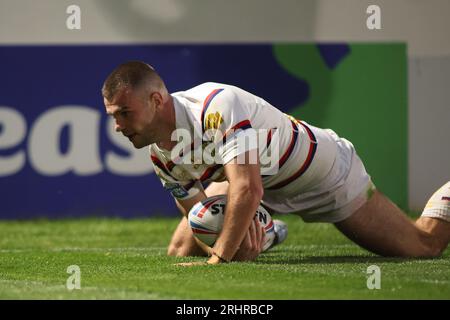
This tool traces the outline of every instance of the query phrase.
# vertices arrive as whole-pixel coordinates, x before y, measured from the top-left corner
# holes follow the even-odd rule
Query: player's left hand
[[[204,265],[208,265],[209,264],[205,261],[199,261],[195,262],[187,262],[174,264],[177,266],[181,266],[185,267],[194,266]]]
[[[213,265],[217,264],[222,263],[222,260],[218,257],[214,255],[213,256],[212,255],[208,261],[186,262],[182,263],[180,263],[174,265],[187,267],[192,266],[200,266],[209,265]]]

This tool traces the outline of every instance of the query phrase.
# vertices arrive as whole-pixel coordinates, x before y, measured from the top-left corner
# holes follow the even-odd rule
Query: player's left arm
[[[252,226],[252,222],[263,195],[263,187],[260,172],[260,167],[258,162],[252,164],[250,159],[258,159],[257,154],[257,149],[247,151],[244,155],[245,159],[244,164],[234,163],[237,161],[231,161],[225,165],[225,173],[229,182],[227,205],[225,211],[223,229],[213,247],[213,254],[208,261],[209,265],[232,260],[248,232],[255,233],[248,236],[253,243],[253,250],[250,250],[244,260],[254,260],[261,251],[257,238],[261,238],[261,232],[259,224]]]

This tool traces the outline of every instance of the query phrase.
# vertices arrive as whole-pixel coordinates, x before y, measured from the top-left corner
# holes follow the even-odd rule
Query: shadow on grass
[[[297,265],[306,264],[362,264],[393,263],[400,263],[416,261],[421,260],[433,260],[431,259],[417,259],[409,258],[387,257],[375,256],[368,254],[370,255],[350,255],[328,256],[324,256],[292,257],[281,258],[278,256],[269,257],[271,256],[262,257],[255,261],[256,264],[279,264],[290,265],[299,264]]]

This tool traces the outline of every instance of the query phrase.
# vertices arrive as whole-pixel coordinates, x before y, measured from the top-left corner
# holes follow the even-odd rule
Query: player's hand
[[[178,263],[174,265],[186,267],[195,266],[214,265],[216,264],[223,263],[223,261],[218,257],[214,255],[212,255],[209,259],[208,261],[187,262],[183,263]]]
[[[209,264],[205,261],[198,261],[196,262],[191,262],[177,263],[174,265],[179,266],[187,267],[194,266],[202,266],[207,265]]]
[[[265,230],[260,224],[257,218],[255,217],[252,222],[248,231],[239,249],[232,260],[237,261],[245,261],[254,260],[261,252],[264,244],[265,236]]]
[[[257,218],[255,217],[252,222],[242,243],[239,249],[235,255],[232,261],[250,261],[255,259],[261,252],[264,244],[265,236],[265,230],[260,224]],[[177,263],[176,266],[182,266],[186,267],[195,266],[214,265],[222,263],[226,263],[217,256],[213,254],[207,261],[188,262],[182,263]]]

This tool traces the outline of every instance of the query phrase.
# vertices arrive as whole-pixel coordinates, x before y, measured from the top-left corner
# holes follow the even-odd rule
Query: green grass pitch
[[[377,257],[356,246],[339,233],[331,224],[306,224],[293,215],[283,219],[289,224],[289,236],[285,243],[262,255],[254,262],[225,264],[216,266],[199,266],[187,268],[173,265],[178,262],[203,260],[200,258],[179,258],[166,256],[166,246],[179,220],[161,218],[132,220],[91,218],[78,220],[68,220],[4,221],[0,223],[0,299],[271,299],[450,299],[450,248],[445,252],[442,258],[427,260],[414,260]],[[67,268],[70,264],[79,266],[81,273],[81,289],[69,291],[66,287],[68,277]],[[367,268],[371,265],[377,265],[381,271],[381,289],[368,290],[367,285]]]

